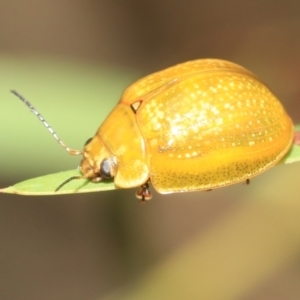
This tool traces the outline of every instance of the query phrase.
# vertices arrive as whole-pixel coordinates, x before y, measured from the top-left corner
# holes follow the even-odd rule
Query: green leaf
[[[81,193],[96,192],[116,189],[114,183],[111,181],[105,181],[97,183],[94,183],[89,180],[83,179],[78,179],[70,181],[69,183],[62,187],[59,191],[55,192],[55,190],[58,186],[69,178],[73,176],[78,176],[82,174],[77,170],[66,171],[47,175],[27,180],[16,184],[10,187],[5,188],[0,190],[0,192],[5,193],[24,195],[53,195],[68,194]]]
[[[105,181],[97,183],[94,183],[89,180],[83,179],[79,179],[73,180],[68,183],[62,187],[59,191],[55,192],[55,190],[58,186],[69,178],[73,176],[80,176],[80,172],[77,170],[71,170],[69,171],[61,172],[53,174],[43,176],[27,180],[10,187],[2,189],[0,189],[0,192],[5,193],[17,194],[22,195],[53,195],[66,194],[83,193],[104,191],[117,189],[112,181]],[[280,164],[285,164],[292,163],[300,161],[300,145],[293,144],[291,149],[279,163]],[[295,130],[296,134],[300,134],[300,124],[295,126]]]

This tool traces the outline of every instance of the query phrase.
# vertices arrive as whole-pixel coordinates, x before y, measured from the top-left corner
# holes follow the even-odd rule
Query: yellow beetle
[[[59,187],[76,178],[88,178],[95,182],[108,178],[114,178],[115,186],[121,188],[141,187],[136,194],[142,201],[152,198],[148,188],[149,181],[159,193],[166,193],[208,190],[248,180],[276,164],[291,147],[294,134],[293,123],[278,100],[266,85],[261,82],[253,73],[234,63],[217,59],[199,59],[174,66],[147,76],[130,85],[124,92],[120,101],[100,127],[92,139],[88,140],[83,151],[71,150],[62,143],[49,125],[44,123],[60,143],[72,154],[83,154],[80,166],[83,175],[70,178]],[[38,114],[40,119],[45,120]]]

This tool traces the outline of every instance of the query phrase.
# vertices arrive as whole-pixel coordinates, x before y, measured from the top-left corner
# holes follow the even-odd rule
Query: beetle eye
[[[111,178],[113,177],[111,173],[111,164],[109,160],[107,159],[105,159],[101,162],[100,167],[100,173],[103,178]]]
[[[90,138],[85,142],[84,146],[85,146],[91,142],[92,138]]]

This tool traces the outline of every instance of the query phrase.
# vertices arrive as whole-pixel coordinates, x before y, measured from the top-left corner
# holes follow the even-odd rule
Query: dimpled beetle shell
[[[284,156],[291,146],[294,133],[292,122],[279,101],[268,88],[253,73],[238,65],[227,61],[215,59],[201,59],[180,64],[142,78],[128,87],[123,94],[121,100],[100,127],[94,137],[84,148],[81,169],[85,177],[93,179],[100,170],[101,163],[107,159],[110,163],[110,176],[114,178],[115,186],[122,188],[127,188],[140,186],[149,181],[159,193],[165,193],[206,190],[224,186],[247,180],[273,166]]]

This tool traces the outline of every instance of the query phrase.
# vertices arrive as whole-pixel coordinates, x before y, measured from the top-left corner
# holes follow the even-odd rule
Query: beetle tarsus
[[[152,195],[149,189],[149,185],[148,182],[146,182],[138,189],[136,193],[136,197],[139,199],[141,204],[146,204],[144,203],[152,198]]]

